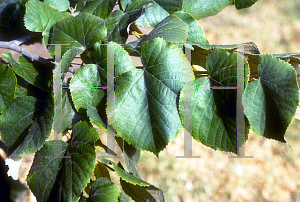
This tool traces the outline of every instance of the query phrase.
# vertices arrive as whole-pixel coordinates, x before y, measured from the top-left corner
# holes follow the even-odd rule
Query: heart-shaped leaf
[[[199,141],[205,145],[217,150],[232,152],[237,154],[237,119],[236,105],[237,101],[236,94],[236,89],[212,89],[215,87],[226,87],[237,86],[237,57],[243,57],[236,53],[229,54],[227,51],[220,49],[214,49],[208,56],[206,63],[206,67],[210,78],[202,78],[192,81],[192,82],[187,90],[187,83],[181,91],[179,106],[180,116],[187,131],[191,133],[195,140]],[[249,130],[248,124],[246,120],[245,134],[246,138]],[[249,69],[247,62],[245,60],[245,67],[247,73]],[[243,138],[238,141],[241,144],[245,142],[245,138]],[[192,115],[185,115],[185,108],[187,111],[186,113],[192,113]],[[242,145],[238,145],[239,148]]]
[[[295,114],[299,100],[299,94],[295,71],[292,66],[285,62],[270,55],[262,55],[259,57],[258,74],[259,78],[256,80],[248,84],[243,99],[245,103],[245,113],[249,120],[251,128],[257,134],[270,138],[285,142],[284,135],[288,126]]]
[[[167,144],[176,137],[178,133],[182,131],[182,126],[178,114],[176,101],[177,96],[185,81],[185,75],[184,56],[181,50],[177,46],[167,42],[159,37],[142,45],[141,54],[141,59],[144,66],[143,70],[137,69],[126,72],[117,78],[115,94],[115,118],[108,120],[111,125],[115,124],[117,134],[138,149],[151,151],[157,155],[160,151],[164,149]],[[189,65],[190,77],[193,78],[190,65]]]

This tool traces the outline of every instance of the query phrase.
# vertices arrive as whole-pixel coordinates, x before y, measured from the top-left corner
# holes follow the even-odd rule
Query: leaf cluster
[[[246,8],[254,4],[257,0],[118,0],[96,0],[92,1],[74,0],[27,0],[6,0],[0,10],[0,14],[11,23],[15,19],[7,12],[17,8],[24,10],[24,25],[28,32],[37,32],[42,34],[45,44],[53,44],[47,47],[49,52],[57,61],[56,69],[52,70],[39,63],[22,56],[16,61],[9,53],[1,54],[8,64],[0,64],[0,126],[1,138],[6,144],[8,157],[25,156],[36,152],[34,161],[26,180],[37,201],[127,201],[131,199],[138,201],[164,201],[163,191],[142,180],[137,169],[137,165],[142,150],[149,151],[157,156],[184,129],[191,133],[194,139],[213,149],[239,154],[239,148],[245,143],[250,129],[262,136],[284,142],[285,132],[295,113],[299,100],[299,90],[295,68],[300,66],[300,54],[261,55],[254,43],[223,45],[211,45],[197,20],[215,15],[227,6],[233,5],[238,9]],[[123,153],[126,167],[105,158],[98,159],[96,150],[106,150],[108,158],[116,155],[114,150],[100,141],[98,131],[105,133],[117,142]],[[74,59],[79,56],[83,63],[70,79],[66,75]],[[56,135],[70,135],[67,141],[59,140],[48,141],[52,128]],[[115,172],[120,178],[121,189],[117,184],[111,181],[110,172]],[[147,36],[139,30],[138,26],[155,27]],[[131,56],[139,56],[143,67],[136,67]],[[129,33],[138,37],[135,41],[128,43]],[[0,28],[10,26],[0,17]]]

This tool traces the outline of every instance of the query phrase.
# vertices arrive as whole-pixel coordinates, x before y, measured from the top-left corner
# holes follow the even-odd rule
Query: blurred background
[[[179,134],[175,141],[171,142],[160,154],[158,159],[150,152],[142,152],[141,160],[138,164],[138,169],[143,179],[148,182],[163,190],[166,202],[185,202],[212,201],[224,202],[259,201],[289,202],[300,201],[300,120],[294,119],[290,125],[285,137],[290,146],[258,136],[251,131],[245,146],[246,156],[253,156],[253,158],[227,158],[233,154],[215,151],[193,140],[193,155],[202,157],[193,159],[180,159],[175,157],[184,155],[183,134]],[[198,21],[205,32],[210,44],[225,44],[249,42],[254,42],[262,54],[287,53],[300,52],[300,1],[294,0],[261,0],[248,9],[236,10],[234,6],[229,6],[217,15]],[[24,183],[32,162],[34,154],[23,158],[19,176],[20,181]],[[35,201],[35,197],[29,194],[25,201]],[[39,52],[35,43],[33,50]]]

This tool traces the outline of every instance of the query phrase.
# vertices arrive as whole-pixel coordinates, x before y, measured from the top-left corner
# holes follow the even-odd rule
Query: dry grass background
[[[227,201],[272,201],[276,202],[289,201],[300,201],[300,121],[294,119],[287,131],[286,138],[291,147],[273,140],[266,139],[251,132],[245,146],[247,155],[254,158],[236,159],[227,158],[233,154],[215,151],[193,140],[193,155],[201,156],[201,159],[179,159],[174,157],[183,155],[183,134],[179,134],[175,141],[171,142],[164,151],[160,153],[159,158],[148,152],[143,152],[138,168],[143,179],[163,190],[167,202]],[[220,13],[215,16],[200,20],[199,22],[211,44],[224,44],[250,42],[255,42],[262,53],[275,53],[300,52],[300,2],[295,0],[261,0],[250,8],[238,11],[232,6],[227,7]],[[23,159],[19,175],[20,181],[26,183],[25,179],[32,162],[33,154]],[[24,201],[36,201],[32,195]]]

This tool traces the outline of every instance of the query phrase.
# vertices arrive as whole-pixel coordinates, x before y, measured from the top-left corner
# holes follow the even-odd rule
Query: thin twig
[[[36,36],[40,34],[41,33],[30,33],[26,35],[16,39],[10,42],[13,43],[19,46],[20,45],[28,41]]]
[[[21,47],[14,43],[10,42],[4,42],[0,41],[0,48],[10,49],[11,50],[15,51],[29,58],[33,61],[36,61],[41,63],[45,65],[54,69],[56,65],[50,61],[33,53],[32,53],[24,48]]]

